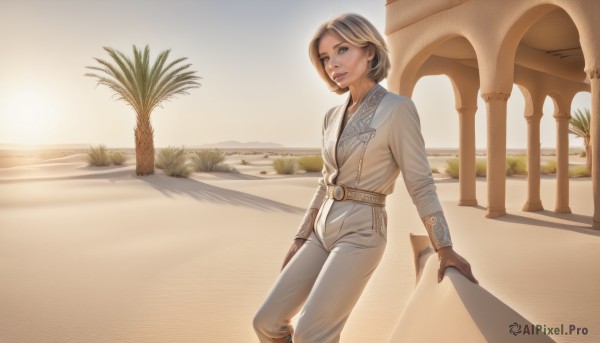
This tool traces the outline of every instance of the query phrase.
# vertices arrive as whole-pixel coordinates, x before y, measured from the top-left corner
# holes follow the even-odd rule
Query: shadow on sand
[[[595,236],[600,236],[600,230],[592,229],[592,217],[588,215],[584,215],[572,213],[562,213],[546,210],[539,210],[531,213],[552,218],[547,220],[532,218],[522,215],[510,213],[500,217],[492,218],[494,220],[510,223],[522,224],[547,228],[566,230],[583,234]],[[556,222],[556,219],[582,224],[580,225],[565,223],[560,223]],[[482,211],[486,211],[486,208],[480,205],[472,206],[472,207]]]
[[[6,179],[0,179],[0,183],[40,182],[74,180],[106,180],[114,184],[126,180],[138,180],[147,184],[167,197],[172,197],[176,195],[186,195],[197,200],[236,206],[242,206],[265,211],[280,211],[288,213],[301,214],[305,213],[305,209],[251,194],[211,185],[192,178],[173,178],[160,173],[148,176],[136,176],[134,171],[130,168],[103,167],[102,169],[91,169],[95,171],[89,174],[48,177],[29,177]],[[234,179],[261,179],[255,176],[240,174],[220,175],[221,178]]]
[[[173,182],[172,178],[164,175],[152,175],[154,176],[138,177],[139,180],[143,181],[166,196],[171,197],[174,195],[187,195],[199,201],[205,201],[230,205],[233,206],[243,206],[265,211],[280,211],[298,214],[302,214],[307,210],[298,207],[242,192],[221,187],[210,185],[191,178],[187,179],[178,179]]]

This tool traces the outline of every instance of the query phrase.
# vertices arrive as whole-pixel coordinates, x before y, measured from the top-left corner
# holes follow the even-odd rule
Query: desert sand
[[[314,190],[319,173],[278,176],[270,168],[271,160],[261,155],[230,155],[226,161],[240,170],[241,174],[195,173],[188,180],[168,177],[158,170],[154,176],[136,177],[132,159],[124,166],[88,167],[83,154],[66,155],[47,159],[24,156],[5,160],[0,171],[0,343],[42,342],[256,342],[251,318],[273,283]],[[526,178],[510,176],[507,180],[507,216],[491,220],[484,217],[486,202],[486,178],[477,178],[478,207],[458,207],[458,181],[436,173],[436,186],[450,226],[455,250],[469,260],[480,285],[471,284],[452,268],[447,271],[443,282],[437,284],[437,255],[424,250],[417,262],[420,277],[418,282],[410,234],[427,235],[400,177],[388,204],[388,245],[382,261],[345,326],[341,342],[495,342],[530,341],[553,342],[600,342],[600,231],[591,230],[592,199],[590,177],[570,179],[571,214],[553,213],[556,183],[554,176],[542,176],[542,201],[545,211],[527,213],[520,210],[526,198]],[[573,325],[587,328],[587,335],[512,336],[507,333],[512,322],[550,326]],[[432,165],[442,166],[447,155],[429,159]],[[574,164],[581,164],[583,159],[571,155]],[[250,165],[240,165],[241,158]]]

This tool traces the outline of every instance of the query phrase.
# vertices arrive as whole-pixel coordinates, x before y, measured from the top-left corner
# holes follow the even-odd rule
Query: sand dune
[[[48,160],[41,163],[0,169],[0,342],[256,342],[251,319],[275,278],[315,186],[318,173],[283,176],[259,173],[269,165],[262,156],[231,157],[227,160],[243,172],[239,175],[195,173],[190,179],[169,178],[160,172],[150,177],[135,177],[133,165],[91,168],[81,155]],[[484,219],[486,196],[485,178],[477,178],[478,207],[457,207],[458,181],[440,178],[436,185],[451,228],[456,250],[470,261],[480,285],[472,285],[454,270],[448,270],[441,284],[436,283],[436,255],[422,254],[419,269],[423,275],[416,284],[415,262],[409,234],[426,234],[400,178],[394,194],[388,200],[388,245],[385,255],[344,329],[341,342],[430,342],[496,342],[517,341],[523,337],[507,335],[510,324],[575,325],[589,329],[586,336],[537,336],[538,341],[573,342],[600,342],[600,269],[598,263],[600,232],[588,229],[592,211],[590,178],[571,179],[570,195],[572,214],[557,214],[549,210],[533,213],[519,211],[526,197],[526,181],[522,178],[507,179],[507,216],[494,220]],[[542,178],[542,201],[546,209],[553,209],[555,199],[555,181],[551,176]],[[251,160],[250,166],[240,166],[234,158]]]

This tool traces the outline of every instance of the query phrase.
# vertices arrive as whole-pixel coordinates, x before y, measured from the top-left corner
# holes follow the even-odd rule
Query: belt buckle
[[[333,198],[338,201],[341,201],[346,199],[347,193],[346,187],[342,185],[336,185],[333,190]]]

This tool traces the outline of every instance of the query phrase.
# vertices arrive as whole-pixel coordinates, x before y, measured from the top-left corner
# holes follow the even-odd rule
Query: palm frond
[[[150,86],[148,91],[150,95],[154,93],[158,84],[159,79],[165,63],[169,55],[170,50],[166,50],[161,52],[157,58],[150,72],[149,81]]]
[[[160,52],[152,64],[150,60],[150,49],[147,44],[142,50],[133,45],[133,55],[130,57],[119,51],[109,47],[103,47],[109,56],[112,62],[97,58],[94,58],[100,66],[86,66],[97,73],[86,73],[85,76],[97,79],[97,84],[106,86],[118,95],[118,100],[123,100],[133,107],[139,119],[149,118],[151,112],[164,101],[171,99],[177,95],[186,94],[190,88],[199,88],[200,84],[196,81],[203,78],[195,75],[195,71],[189,71],[190,64],[180,64],[188,58],[178,58],[170,62],[167,62],[171,49]]]
[[[86,76],[90,76],[94,77],[98,79],[97,84],[105,85],[111,89],[115,92],[115,95],[119,95],[119,99],[129,101],[133,100],[130,97],[129,93],[126,89],[121,86],[121,84],[112,79],[98,75],[94,74],[86,74]]]
[[[136,99],[137,105],[142,112],[144,110],[143,103],[143,99],[140,90],[137,78],[137,72],[134,64],[129,57],[125,55],[119,51],[115,51],[112,57],[116,59],[121,67],[125,72],[128,80],[130,84],[130,89],[134,98]],[[134,44],[133,48],[135,53],[136,48]]]
[[[192,75],[196,72],[193,71],[181,72],[186,69],[191,65],[188,64],[175,69],[168,74],[164,76],[152,97],[153,101],[151,105],[152,110],[161,104],[160,103],[173,97],[178,94],[186,94],[188,93],[180,92],[183,88],[189,89],[192,88],[198,88],[200,84],[194,80],[200,79],[202,78]]]
[[[586,108],[584,111],[578,109],[573,112],[573,115],[569,122],[569,133],[574,134],[574,135],[583,138],[587,142],[590,138],[590,110]]]

